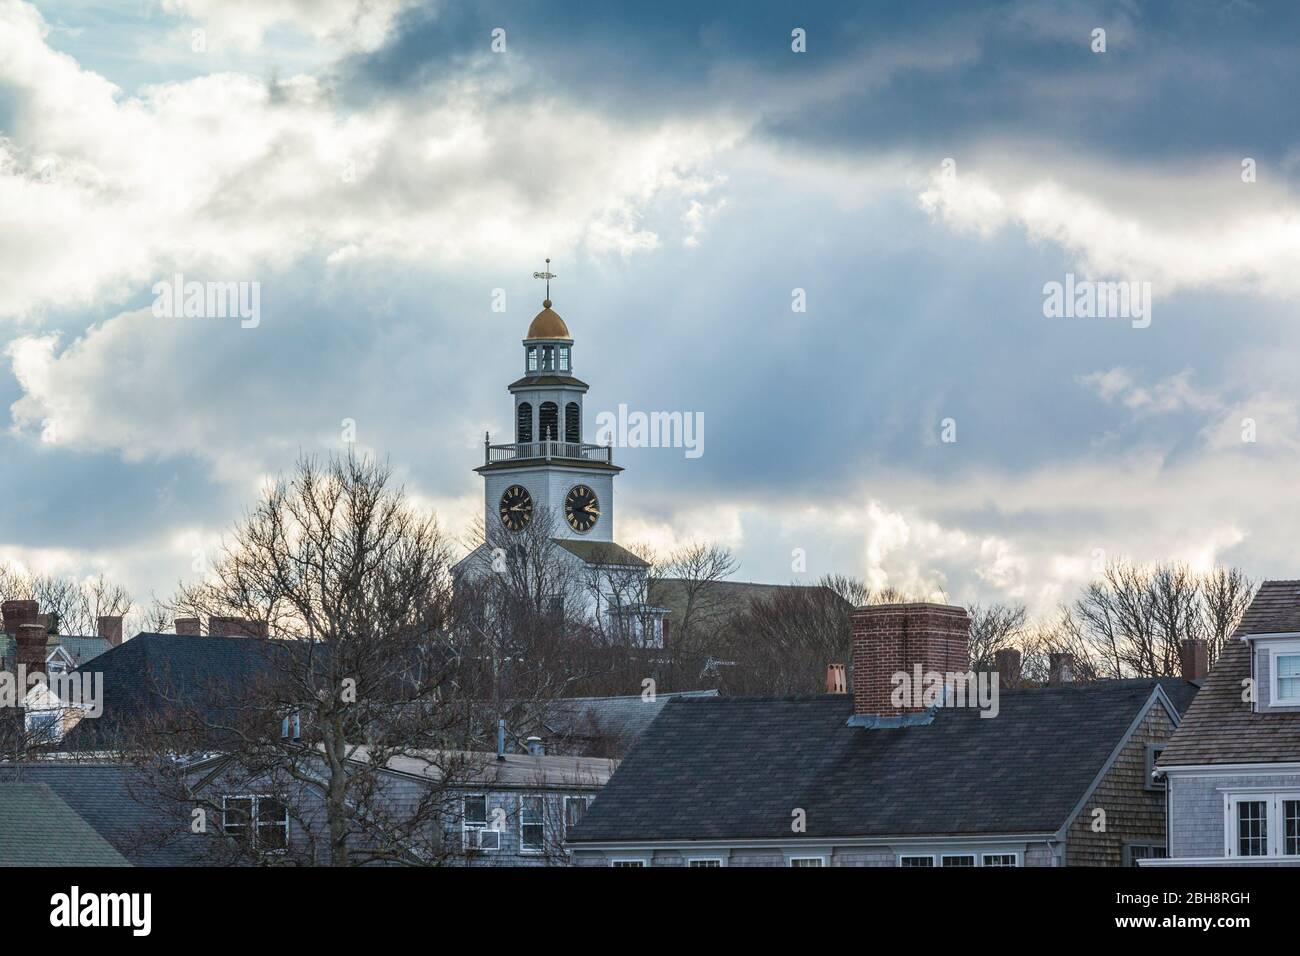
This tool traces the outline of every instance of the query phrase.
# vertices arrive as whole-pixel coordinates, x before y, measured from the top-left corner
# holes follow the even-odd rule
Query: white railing
[[[527,442],[494,445],[485,441],[485,464],[532,459],[561,459],[594,461],[612,464],[612,447],[585,443],[556,441]]]

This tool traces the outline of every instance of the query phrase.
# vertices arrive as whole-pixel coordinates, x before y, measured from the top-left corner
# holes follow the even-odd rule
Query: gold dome
[[[544,308],[533,319],[528,329],[525,341],[532,340],[573,340],[564,321],[551,307],[552,301],[546,298],[543,303]]]

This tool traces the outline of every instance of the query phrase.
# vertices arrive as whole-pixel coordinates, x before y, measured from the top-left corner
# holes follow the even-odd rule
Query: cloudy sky
[[[705,454],[688,460],[681,449],[621,449],[617,539],[666,547],[698,537],[735,547],[744,580],[787,581],[800,548],[810,577],[835,570],[957,601],[1018,600],[1048,610],[1086,580],[1099,556],[1235,563],[1255,577],[1299,576],[1300,123],[1300,15],[1290,2],[856,4],[664,3],[627,13],[610,3],[426,3],[404,0],[0,0],[0,407],[7,410],[0,460],[9,505],[0,511],[0,558],[60,574],[108,573],[137,592],[166,594],[255,498],[260,484],[305,453],[342,450],[342,420],[354,420],[358,447],[388,458],[406,488],[459,536],[481,510],[482,433],[507,434],[522,335],[543,294],[531,273],[553,258],[555,306],[575,334],[575,372],[591,384],[586,417],[617,406],[704,414]],[[179,272],[188,279],[260,282],[261,321],[155,317],[153,284]],[[1150,282],[1151,322],[1044,316],[1044,284],[1077,280]]]

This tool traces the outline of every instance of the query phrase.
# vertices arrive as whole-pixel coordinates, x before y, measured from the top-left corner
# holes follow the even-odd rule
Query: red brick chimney
[[[98,616],[97,621],[97,633],[100,638],[107,640],[110,647],[117,647],[122,643],[123,631],[123,617],[119,615],[113,616]]]
[[[11,600],[0,603],[0,616],[3,620],[4,633],[10,636],[16,636],[19,627],[25,624],[38,624],[40,615],[39,604],[36,600]]]
[[[174,624],[174,630],[177,635],[201,635],[201,622],[200,618],[192,617],[176,618]]]
[[[845,665],[841,663],[832,663],[827,665],[826,682],[826,694],[847,694]]]
[[[26,665],[27,673],[44,672],[45,667],[48,633],[44,625],[36,623],[19,624],[15,637],[16,645],[16,665]]]
[[[1190,682],[1202,680],[1208,675],[1208,643],[1203,639],[1187,639],[1182,642],[1182,654],[1181,659],[1183,679]]]
[[[851,616],[854,714],[859,716],[880,717],[898,717],[927,710],[920,701],[919,687],[909,707],[895,707],[891,700],[896,684],[893,677],[900,672],[913,681],[918,666],[921,673],[965,673],[969,671],[969,619],[965,608],[931,603],[869,605],[856,609]]]
[[[211,616],[209,620],[208,632],[210,636],[267,638],[268,634],[267,622],[238,617],[223,617]]]
[[[1022,674],[1022,656],[1020,650],[1013,648],[1004,648],[995,652],[995,665],[999,678],[999,687],[1004,688],[1015,688],[1020,686]]]

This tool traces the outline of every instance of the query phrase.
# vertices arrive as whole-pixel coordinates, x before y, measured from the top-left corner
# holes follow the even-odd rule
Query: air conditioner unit
[[[500,832],[495,830],[474,828],[464,830],[464,844],[466,849],[489,850],[498,850],[500,845]]]

